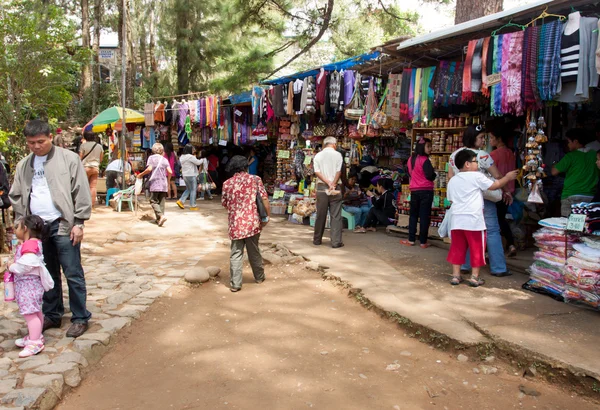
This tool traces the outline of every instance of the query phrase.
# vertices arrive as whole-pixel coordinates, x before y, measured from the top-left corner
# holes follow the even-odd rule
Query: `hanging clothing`
[[[338,112],[343,112],[345,107],[345,96],[344,77],[344,70],[340,71],[340,90],[338,98],[338,106],[337,108]]]
[[[426,118],[431,119],[433,115],[434,91],[431,86],[435,73],[436,67],[428,67],[423,69],[423,76],[421,90],[421,118],[424,119]]]
[[[477,43],[477,40],[472,40],[468,42],[467,52],[463,74],[462,96],[462,100],[466,102],[472,101],[473,97],[471,89],[472,71],[472,67],[473,57]]]
[[[301,108],[302,92],[304,84],[303,80],[298,79],[294,81],[293,86],[293,109],[294,113],[298,114],[302,114]]]
[[[293,88],[293,82],[289,82],[288,86],[287,101],[287,114],[291,116],[294,112],[293,108],[293,97],[294,93]]]
[[[503,54],[502,77],[501,84],[503,92],[502,107],[503,114],[512,114],[518,116],[524,115],[522,95],[521,93],[522,87],[522,72],[524,31],[519,31],[510,34],[510,40],[508,50],[508,56]]]
[[[553,100],[559,88],[560,82],[560,43],[562,32],[562,23],[558,20],[556,21],[542,25],[538,58],[538,87],[540,96],[543,101]]]
[[[526,109],[539,109],[541,106],[541,101],[537,86],[537,66],[538,46],[540,34],[540,25],[526,28],[523,52],[524,57],[523,64],[523,69],[524,75],[523,80],[523,96],[524,104]]]
[[[173,109],[173,104],[171,103],[167,103],[165,107],[165,124],[167,125],[171,125],[173,117],[173,112],[172,107]]]
[[[471,68],[471,92],[473,97],[477,94],[481,92],[482,84],[482,72],[483,64],[482,53],[483,49],[484,39],[477,39],[474,51],[473,56]]]
[[[178,129],[181,130],[185,128],[186,116],[187,118],[188,113],[188,109],[187,104],[184,103],[186,102],[183,102],[179,104],[179,110],[178,108],[179,113],[178,118]]]
[[[188,109],[191,122],[197,123],[198,121],[198,114],[196,110],[196,101],[198,100],[192,100],[187,102]]]
[[[402,81],[402,74],[390,74],[388,80],[388,86],[389,88],[387,98],[387,109],[389,112],[390,118],[395,121],[400,121],[400,105],[401,101]]]
[[[316,113],[315,98],[315,77],[309,76],[307,79],[306,102],[304,110],[307,114],[312,114]]]
[[[415,87],[416,83],[417,73],[417,69],[411,69],[411,77],[409,90],[408,105],[408,121],[413,121],[414,115],[416,93],[417,87]]]
[[[344,73],[344,106],[348,106],[352,98],[354,91],[355,75],[354,71],[350,70],[346,70]]]
[[[487,37],[483,39],[483,43],[481,61],[482,66],[481,71],[482,80],[481,81],[481,92],[483,96],[489,97],[490,93],[489,87],[487,84],[487,65],[489,60],[490,46],[491,38]]]
[[[502,90],[501,83],[491,86],[490,99],[490,111],[493,116],[498,116],[502,115],[502,108],[501,104],[502,98]],[[493,61],[492,72],[496,74],[501,72],[503,51],[503,43],[504,35],[495,36],[494,40]]]
[[[579,56],[579,62],[577,70],[577,81],[564,84],[559,82],[557,93],[560,94],[557,98],[558,101],[569,103],[577,103],[587,101],[590,97],[589,89],[593,87],[597,87],[599,83],[599,78],[595,62],[595,52],[598,47],[598,35],[593,31],[597,29],[599,19],[595,17],[581,17],[579,29],[579,45],[580,49]]]
[[[400,122],[409,122],[409,92],[411,84],[412,69],[404,69],[402,75],[400,97]]]
[[[421,108],[422,88],[423,68],[417,68],[415,75],[414,91],[413,114],[413,120],[412,118],[413,123],[419,122],[422,119],[421,114]]]
[[[332,109],[336,110],[338,109],[339,97],[341,86],[341,81],[340,72],[335,71],[330,74],[330,87],[329,85],[330,93],[330,104]]]
[[[580,57],[580,31],[578,27],[577,30],[569,35],[563,33],[561,41],[561,80],[563,84],[570,82],[577,82],[578,68]]]
[[[284,101],[287,102],[287,100],[284,100],[284,87],[281,85],[275,85],[272,91],[272,97],[273,109],[276,117],[282,117],[286,115],[286,104],[284,104]]]
[[[316,80],[316,99],[317,107],[323,106],[326,102],[327,86],[327,71],[323,71],[317,75]]]
[[[154,116],[154,121],[157,122],[165,122],[165,116],[164,111],[165,105],[161,103],[157,103],[155,107]]]

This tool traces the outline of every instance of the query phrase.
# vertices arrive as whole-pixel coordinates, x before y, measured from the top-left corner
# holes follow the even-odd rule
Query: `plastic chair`
[[[106,206],[109,206],[110,204],[109,202],[112,195],[117,193],[120,190],[117,188],[111,188],[107,190],[106,197]]]
[[[128,202],[130,211],[135,211],[135,208],[133,202],[135,194],[135,186],[132,186],[125,190],[119,191],[115,194],[117,205],[117,212],[121,212],[123,202]]]
[[[341,211],[342,217],[342,218],[346,218],[348,222],[348,229],[350,230],[354,230],[355,228],[355,216],[352,214],[346,211],[342,208],[342,213]]]

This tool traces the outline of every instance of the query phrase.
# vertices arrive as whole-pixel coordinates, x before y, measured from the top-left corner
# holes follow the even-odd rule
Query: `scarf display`
[[[434,104],[436,107],[443,106],[448,90],[448,87],[450,83],[450,62],[446,61],[441,61],[438,68],[436,76],[434,95]]]
[[[423,74],[421,88],[421,118],[423,119],[427,118],[432,119],[434,100],[434,91],[431,87],[432,82],[436,71],[436,67],[428,67],[423,70]]]
[[[493,59],[493,63],[492,74],[500,73],[502,65],[503,45],[504,36],[500,35],[495,37],[494,42]],[[502,91],[501,84],[497,84],[491,87],[490,102],[491,115],[498,116],[502,115],[501,103],[502,99]]]
[[[465,102],[469,102],[473,100],[472,87],[472,68],[473,58],[478,41],[479,40],[471,40],[468,45],[466,58],[463,71],[462,96],[462,100]]]
[[[484,39],[483,38],[482,55],[481,59],[482,63],[482,67],[481,74],[482,78],[481,85],[481,93],[486,97],[490,96],[489,88],[487,85],[487,80],[488,70],[487,66],[489,59],[489,52],[491,39],[492,38],[488,37]]]
[[[414,95],[413,112],[412,122],[415,123],[421,121],[421,106],[422,90],[421,86],[423,70],[422,68],[417,68],[415,71]]]
[[[476,43],[473,55],[471,67],[471,91],[474,98],[475,94],[481,92],[482,82],[482,51],[483,47],[484,39],[479,39]]]
[[[410,73],[411,77],[409,89],[408,110],[408,121],[412,121],[414,116],[415,98],[415,84],[417,72],[417,69],[412,69]]]
[[[452,77],[452,85],[449,102],[449,106],[454,104],[459,105],[463,102],[461,97],[462,95],[463,77],[463,72],[465,65],[464,61],[456,64],[455,68],[456,67]],[[452,71],[452,65],[451,68]]]
[[[522,72],[523,52],[524,30],[506,35],[510,37],[510,41],[506,41],[508,47],[503,47],[502,81],[501,82],[503,98],[502,101],[502,113],[520,116],[524,114],[522,97],[521,93],[522,87]],[[506,49],[508,54],[503,54]]]

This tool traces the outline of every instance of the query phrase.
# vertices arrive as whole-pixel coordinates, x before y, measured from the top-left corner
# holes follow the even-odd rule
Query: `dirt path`
[[[347,296],[347,292],[300,265],[268,266],[266,283],[255,285],[247,268],[242,292],[233,295],[228,288],[227,242],[223,242],[209,256],[206,264],[218,264],[224,271],[219,282],[210,282],[196,289],[182,285],[172,288],[168,296],[160,299],[130,327],[120,333],[112,349],[90,373],[81,386],[64,399],[59,409],[275,409],[426,409],[503,409],[516,408],[559,409],[594,409],[595,405],[542,383],[523,379],[499,363],[488,363],[487,372],[497,369],[497,374],[485,374],[478,362],[460,362],[455,355],[434,350],[363,307]],[[189,222],[183,214],[172,211],[169,216],[169,230],[152,229],[144,236],[161,242],[160,252],[168,252],[176,246],[182,256],[186,251],[193,255],[192,234],[165,245],[164,232],[189,232]],[[225,233],[222,216],[204,215],[205,221],[219,242]],[[526,395],[520,392],[519,385],[525,386],[539,396]],[[126,253],[138,245],[128,244],[121,250]]]

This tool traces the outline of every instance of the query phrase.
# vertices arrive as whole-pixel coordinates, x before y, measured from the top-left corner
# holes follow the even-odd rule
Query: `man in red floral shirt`
[[[270,206],[267,194],[262,181],[259,177],[248,174],[248,160],[242,156],[235,156],[227,163],[227,172],[233,176],[224,183],[222,193],[222,204],[228,211],[229,235],[231,242],[230,269],[231,278],[230,287],[231,292],[238,292],[242,286],[242,273],[244,248],[247,247],[249,260],[256,283],[262,283],[265,279],[263,260],[259,248],[259,238],[263,227],[268,223],[269,217],[262,221],[260,219],[256,202],[257,192],[260,196],[269,216],[270,214]]]

